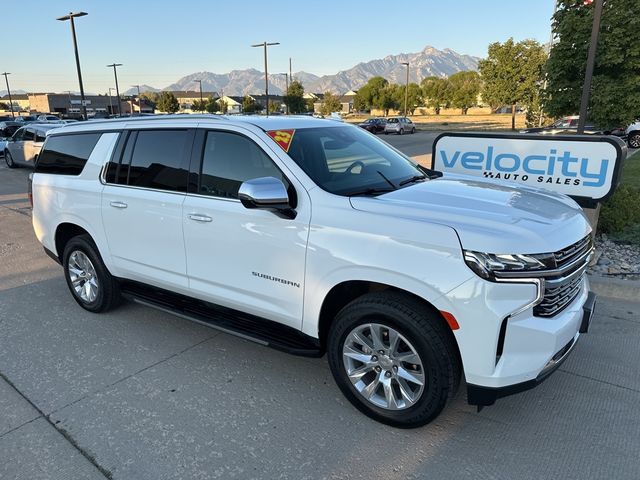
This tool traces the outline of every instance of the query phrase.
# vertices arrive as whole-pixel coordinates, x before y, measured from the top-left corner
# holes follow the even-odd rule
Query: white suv
[[[557,367],[588,327],[595,298],[589,291],[585,270],[592,252],[590,226],[578,205],[567,197],[542,190],[501,186],[465,177],[444,175],[422,168],[373,135],[354,126],[305,117],[231,117],[198,115],[119,119],[71,125],[50,131],[32,178],[33,226],[47,253],[62,265],[69,289],[81,308],[100,313],[116,306],[122,296],[291,353],[318,356],[326,352],[333,375],[344,394],[361,411],[382,422],[403,427],[419,426],[435,418],[454,394],[464,373],[469,403],[480,406],[491,405],[499,397],[533,387]]]

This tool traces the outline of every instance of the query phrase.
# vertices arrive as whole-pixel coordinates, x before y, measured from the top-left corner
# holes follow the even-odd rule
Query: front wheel
[[[71,239],[65,247],[63,257],[64,272],[68,287],[77,303],[86,310],[96,313],[104,312],[118,305],[121,299],[119,286],[117,280],[109,273],[100,256],[97,247],[89,235],[81,235]]]
[[[398,133],[400,135],[404,135],[404,130],[402,129],[400,129]]]
[[[9,169],[10,168],[16,168],[16,165],[9,151],[7,150],[5,150],[4,155],[5,161]]]
[[[364,295],[341,310],[330,329],[327,349],[329,363],[334,377],[342,392],[353,405],[367,415],[383,423],[402,428],[414,428],[428,423],[438,415],[455,392],[461,376],[460,363],[453,337],[438,314],[419,301],[398,292],[378,292]]]
[[[634,132],[629,135],[628,139],[628,143],[631,148],[640,148],[640,132]]]
[[[414,134],[416,130],[414,126],[411,131],[411,134]]]

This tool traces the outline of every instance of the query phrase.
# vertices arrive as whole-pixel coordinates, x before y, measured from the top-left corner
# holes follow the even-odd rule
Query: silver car
[[[6,164],[9,168],[13,168],[17,166],[24,165],[33,167],[38,154],[39,154],[47,134],[49,130],[62,126],[62,124],[30,124],[17,130],[7,141],[4,147],[4,156]]]
[[[389,117],[386,121],[384,132],[385,134],[394,133],[401,135],[405,133],[409,133],[414,134],[416,129],[415,125],[409,118],[405,117]]]

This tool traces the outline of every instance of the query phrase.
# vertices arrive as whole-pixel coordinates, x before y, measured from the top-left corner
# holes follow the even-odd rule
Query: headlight
[[[496,276],[500,277],[500,272],[522,272],[524,278],[527,271],[536,271],[555,268],[555,260],[553,254],[495,254],[470,251],[464,251],[465,262],[476,274],[485,279],[495,281]]]

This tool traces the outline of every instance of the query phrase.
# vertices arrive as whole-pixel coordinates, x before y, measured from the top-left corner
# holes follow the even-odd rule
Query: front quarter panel
[[[314,188],[312,192],[313,213],[308,243],[303,332],[317,338],[320,311],[324,300],[331,289],[342,282],[358,280],[386,284],[412,293],[432,303],[439,298],[474,275],[464,262],[458,237],[452,228],[440,225],[355,210],[351,206],[348,198],[335,196]]]

